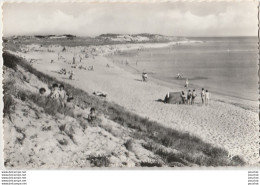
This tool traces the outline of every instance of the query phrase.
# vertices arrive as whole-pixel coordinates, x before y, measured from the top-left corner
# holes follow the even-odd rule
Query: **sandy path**
[[[50,65],[50,60],[57,55],[54,53],[36,53],[26,54],[25,58],[42,58],[34,67],[41,71],[73,85],[90,93],[94,91],[102,91],[108,93],[108,100],[112,101],[125,107],[129,110],[145,117],[149,117],[149,119],[157,121],[164,126],[191,133],[198,136],[204,140],[217,146],[224,147],[233,154],[241,155],[250,164],[255,163],[258,159],[258,139],[258,114],[254,111],[250,110],[246,110],[238,106],[223,102],[214,101],[208,106],[201,106],[199,97],[197,100],[197,104],[192,106],[184,105],[173,105],[165,104],[155,101],[160,98],[163,99],[165,95],[168,91],[177,91],[181,90],[177,86],[170,88],[162,86],[157,83],[150,81],[146,83],[140,81],[140,76],[129,73],[118,67],[103,57],[97,57],[95,60],[91,59],[84,59],[83,63],[87,65],[94,65],[95,71],[89,71],[73,69],[76,75],[76,81],[69,80],[67,76],[62,76],[55,72],[61,69],[61,67],[71,70],[70,65],[60,62],[56,62]],[[66,54],[66,58],[72,59],[72,54]],[[106,68],[107,62],[112,68]]]

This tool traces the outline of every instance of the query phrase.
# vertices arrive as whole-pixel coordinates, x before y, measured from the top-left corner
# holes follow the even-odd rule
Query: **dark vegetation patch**
[[[103,155],[100,155],[96,156],[92,155],[88,157],[87,160],[89,160],[92,166],[95,167],[109,167],[110,163],[109,158],[107,156]]]
[[[12,61],[16,60],[15,56],[11,55],[8,55],[7,57],[6,53],[3,53],[3,55],[4,61],[3,59],[4,66],[5,66],[14,70],[15,72],[17,69],[17,63]]]
[[[4,117],[10,117],[10,115],[14,106],[14,101],[11,95],[7,94],[6,95],[5,94],[3,98],[4,104],[4,110],[3,108]]]
[[[160,162],[156,161],[141,161],[140,164],[141,167],[162,167],[162,164]]]
[[[51,126],[45,127],[47,126],[43,126],[42,129],[42,131],[50,131],[51,130]]]

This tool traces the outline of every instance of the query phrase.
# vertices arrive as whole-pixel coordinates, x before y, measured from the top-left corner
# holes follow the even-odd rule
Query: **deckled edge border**
[[[258,29],[258,35],[257,33],[258,39],[258,96],[259,94],[260,95],[260,29],[259,30],[260,22],[260,1],[258,1],[257,9],[258,11],[257,17],[258,23],[257,27]],[[259,111],[258,109],[259,113],[257,114],[259,114],[258,119],[259,119],[258,126],[258,140],[259,138],[258,147],[258,156],[260,159],[260,96],[259,97],[258,100],[259,107]]]
[[[258,98],[259,106],[259,113],[258,136],[259,139],[258,144],[258,148],[259,146],[258,152],[259,160],[260,158],[260,0],[0,0],[1,11],[1,28],[0,26],[1,32],[0,30],[1,39],[0,43],[1,43],[0,47],[1,53],[0,65],[3,66],[3,60],[2,56],[3,52],[3,39],[2,41],[3,35],[3,4],[7,2],[8,3],[163,3],[186,2],[197,3],[204,2],[239,2],[253,2],[257,3],[258,15],[257,14],[258,26],[258,81],[259,89],[258,87],[259,100]],[[1,79],[0,97],[2,101],[0,101],[0,106],[2,111],[0,111],[0,116],[2,119],[2,121],[0,121],[0,170],[7,170],[4,166],[4,143],[3,120],[3,106],[4,108],[3,99],[3,68],[2,66],[0,72],[1,70],[0,81]],[[207,169],[202,168],[198,167],[200,168],[192,168],[192,170],[211,170],[212,168],[205,168]],[[225,167],[223,168],[214,168],[212,169],[219,169],[217,170],[226,169],[239,169],[237,168],[229,168]],[[185,168],[182,170],[191,170],[191,168]],[[252,167],[257,169],[258,165],[254,167]],[[246,168],[239,168],[241,169],[245,169],[249,167],[244,167]]]
[[[245,2],[254,2],[259,3],[259,0],[0,0],[2,3],[2,4],[6,2],[11,3],[165,3],[170,2],[168,3],[181,2],[189,2],[193,3],[206,2]]]
[[[1,53],[0,65],[1,67],[0,71],[1,73],[0,78],[1,82],[0,93],[0,100],[1,98],[0,105],[0,119],[1,117],[0,126],[0,170],[1,170],[5,169],[4,164],[4,134],[3,129],[4,131],[3,124],[3,110],[4,106],[3,99],[3,56],[2,58],[3,50],[3,44],[2,40],[3,36],[3,10],[2,8],[4,1],[2,1],[0,0],[0,4],[1,8],[0,13],[1,11],[1,27],[0,25],[1,32],[0,30],[1,39],[0,43],[1,43],[0,47]]]

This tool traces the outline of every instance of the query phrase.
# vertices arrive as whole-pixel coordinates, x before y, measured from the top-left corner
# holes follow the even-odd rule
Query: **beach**
[[[35,48],[26,53],[20,52],[17,54],[29,61],[33,58],[36,62],[32,64],[37,70],[70,84],[91,94],[95,91],[103,92],[107,94],[107,101],[114,102],[124,107],[128,110],[150,120],[156,121],[163,126],[192,134],[199,137],[204,141],[212,144],[215,146],[222,147],[228,150],[231,155],[238,155],[244,158],[247,164],[255,164],[259,161],[258,140],[259,136],[258,131],[258,109],[256,101],[241,100],[241,98],[212,93],[209,106],[202,106],[200,97],[198,96],[195,101],[195,105],[165,104],[157,100],[164,99],[167,92],[179,92],[184,89],[180,84],[176,84],[165,81],[164,82],[157,78],[149,77],[149,82],[142,82],[141,75],[134,70],[131,70],[131,66],[123,67],[108,56],[109,55],[113,56],[111,49],[106,51],[101,54],[94,57],[83,58],[81,64],[87,66],[95,66],[93,71],[84,70],[77,68],[71,68],[71,64],[73,56],[81,52],[83,47],[66,48],[66,52],[60,52],[63,47],[55,46],[48,48],[54,52],[47,51],[47,48],[41,48],[41,52],[39,46],[32,46]],[[73,70],[75,76],[75,80],[70,80],[67,75],[62,75],[58,73],[62,67],[68,71]],[[141,44],[136,47],[133,45],[111,46],[122,51],[140,48]],[[156,45],[150,44],[142,47],[150,49],[159,47]],[[58,52],[64,59],[58,60]],[[131,62],[129,57],[127,61]]]

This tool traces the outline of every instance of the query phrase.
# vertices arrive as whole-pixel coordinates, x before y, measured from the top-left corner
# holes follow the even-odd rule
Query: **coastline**
[[[205,41],[195,40],[184,40],[180,41],[175,41],[164,43],[139,43],[119,44],[113,45],[93,46],[90,47],[97,49],[96,57],[101,56],[109,60],[111,64],[115,65],[125,71],[141,77],[141,71],[134,67],[129,65],[124,65],[114,62],[112,58],[121,52],[125,52],[133,50],[137,51],[138,50],[155,48],[154,49],[160,48],[164,48],[169,47],[175,45],[181,45],[201,43]],[[211,99],[214,101],[225,102],[237,106],[246,110],[250,110],[258,113],[258,100],[254,101],[251,100],[229,95],[224,93],[216,92],[218,91],[211,90],[213,97],[211,94]],[[171,91],[179,91],[186,90],[182,85],[172,82],[166,81],[155,76],[151,74],[149,77],[149,81],[152,81],[160,86],[164,86],[171,89]],[[87,47],[75,47],[79,50],[83,50]],[[30,48],[38,47],[38,45],[32,45]],[[57,49],[58,48],[61,46],[56,46],[52,46]],[[74,47],[67,47],[72,49]],[[162,92],[165,94],[168,92]]]
[[[163,99],[166,93],[172,90],[173,87],[180,88],[172,83],[170,87],[166,84],[156,79],[152,79],[147,83],[142,82],[140,74],[131,73],[120,67],[114,63],[105,56],[98,56],[93,59],[89,58],[82,61],[86,64],[95,66],[95,70],[90,72],[78,69],[73,69],[76,75],[76,80],[70,80],[57,73],[61,67],[71,71],[71,64],[61,61],[56,61],[50,65],[50,60],[57,55],[46,50],[41,53],[37,52],[19,53],[28,61],[32,58],[37,58],[37,63],[32,65],[40,71],[83,90],[91,94],[95,91],[100,91],[108,94],[107,101],[114,102],[124,107],[128,110],[150,120],[156,121],[161,125],[184,132],[188,132],[216,146],[223,147],[232,153],[243,157],[248,164],[255,164],[258,159],[258,136],[257,132],[258,128],[258,116],[257,112],[247,109],[241,107],[236,104],[227,103],[224,98],[220,95],[220,102],[214,99],[209,106],[201,106],[199,96],[196,100],[195,105],[191,106],[187,105],[165,104],[157,101],[159,99]],[[68,51],[63,54],[68,59],[72,59],[73,53]],[[79,52],[82,48],[76,46],[75,50]],[[108,63],[111,67],[105,67]],[[233,103],[239,103],[237,100]]]
[[[224,102],[227,103],[237,106],[246,110],[250,110],[255,112],[258,113],[258,101],[253,101],[251,100],[238,97],[229,95],[224,93],[216,92],[218,91],[211,90],[211,99],[214,101]],[[152,74],[149,75],[149,71],[148,73],[149,77],[149,81],[151,81],[159,85],[167,87],[171,89],[171,91],[184,91],[188,90],[184,88],[184,85],[183,86],[177,83],[166,81],[157,77],[156,77]],[[113,62],[113,56],[106,56],[105,54],[105,58],[120,68],[126,71],[135,75],[139,75],[141,80],[141,77],[142,71],[141,71],[133,66],[129,65],[122,64],[115,62]],[[166,94],[168,92],[161,92]],[[164,47],[168,47],[166,44]],[[183,83],[184,84],[184,80]]]

